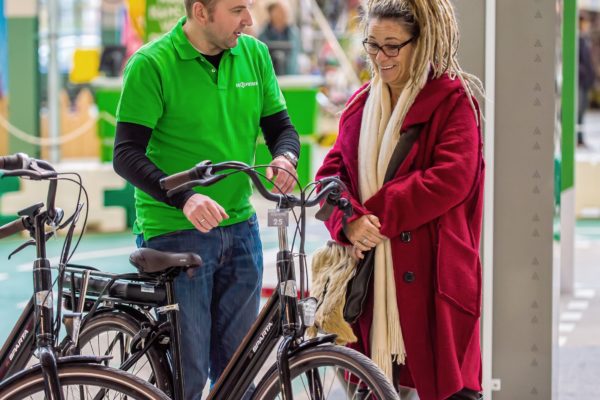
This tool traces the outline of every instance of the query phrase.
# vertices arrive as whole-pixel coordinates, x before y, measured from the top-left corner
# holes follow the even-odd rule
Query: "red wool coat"
[[[443,400],[465,387],[481,391],[481,363],[479,326],[481,295],[481,267],[479,249],[482,214],[484,169],[480,131],[467,96],[459,81],[444,76],[428,82],[416,99],[403,122],[402,131],[415,124],[424,124],[419,137],[393,178],[362,205],[358,199],[358,147],[362,114],[368,94],[363,95],[342,114],[338,139],[326,157],[316,178],[338,174],[348,187],[348,195],[356,212],[350,221],[370,212],[378,217],[382,225],[381,232],[391,240],[398,307],[407,356],[406,365],[400,372],[400,384],[417,388],[421,400]],[[369,356],[369,333],[372,320],[372,292],[371,298],[354,329],[360,341],[352,346]],[[350,244],[343,233],[341,211],[335,211],[326,225],[334,239],[343,244]]]

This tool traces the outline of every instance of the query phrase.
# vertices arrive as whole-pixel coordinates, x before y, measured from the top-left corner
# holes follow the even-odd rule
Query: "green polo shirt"
[[[267,47],[251,36],[241,35],[236,47],[225,51],[217,71],[189,42],[183,31],[183,17],[170,32],[159,39],[144,46],[133,55],[125,68],[123,86],[117,112],[117,121],[140,124],[153,129],[146,153],[150,160],[166,173],[171,174],[188,169],[204,159],[215,163],[233,160],[253,164],[261,117],[272,115],[285,109],[285,102],[277,82]],[[155,199],[141,190],[135,189],[136,218],[134,233],[143,233],[145,239],[178,230],[194,228],[181,211]],[[221,225],[225,226],[247,220],[254,212],[249,200],[252,190],[249,179],[239,172],[209,187],[194,189],[199,193],[209,196],[223,207],[229,216]]]

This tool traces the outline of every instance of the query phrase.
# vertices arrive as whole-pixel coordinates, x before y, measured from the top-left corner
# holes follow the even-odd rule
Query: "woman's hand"
[[[356,258],[361,259],[364,257],[363,252],[367,251],[374,247],[387,238],[378,231],[381,227],[379,220],[375,215],[370,214],[368,215],[364,215],[348,224],[345,229],[346,236],[354,246],[353,250],[353,254]]]

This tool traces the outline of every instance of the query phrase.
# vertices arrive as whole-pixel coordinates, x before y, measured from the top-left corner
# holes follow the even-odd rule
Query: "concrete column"
[[[38,67],[38,33],[37,0],[5,0],[4,9],[7,20],[8,64],[8,77],[9,107],[8,111],[10,125],[29,135],[39,137],[40,133],[39,106],[39,93],[40,89]],[[10,153],[19,152],[24,152],[39,158],[40,148],[10,134],[9,145]]]
[[[486,118],[482,121],[483,129],[486,166],[485,197],[481,255],[483,270],[482,312],[481,325],[481,337],[483,370],[482,377],[484,392],[484,398],[490,399],[493,386],[492,375],[492,344],[493,332],[492,328],[493,314],[493,258],[494,164],[494,107],[493,103],[495,79],[495,0],[489,0],[482,2],[475,2],[468,0],[456,0],[454,3],[460,29],[461,37],[459,52],[459,60],[463,70],[477,76],[484,85],[486,93],[485,98],[477,97]]]
[[[555,133],[558,127],[557,64],[561,18],[557,14],[558,2],[538,0],[504,0],[496,2],[496,58],[494,155],[495,159],[494,196],[493,351],[493,375],[498,390],[493,393],[493,400],[556,400],[557,390],[557,330],[559,281],[558,264],[553,261],[554,178]]]

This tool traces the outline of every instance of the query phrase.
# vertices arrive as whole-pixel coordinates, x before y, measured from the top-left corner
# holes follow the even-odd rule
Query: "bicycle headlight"
[[[305,327],[310,327],[314,325],[315,321],[315,317],[317,306],[317,299],[314,297],[308,297],[299,301],[299,308],[302,320]]]

